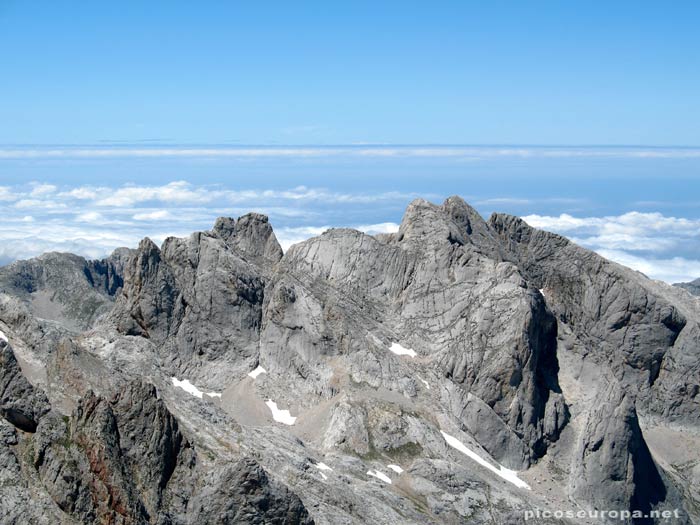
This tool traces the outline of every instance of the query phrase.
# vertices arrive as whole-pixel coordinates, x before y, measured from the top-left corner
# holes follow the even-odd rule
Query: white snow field
[[[391,465],[387,465],[387,469],[388,468],[392,470],[398,474],[400,474],[404,472],[404,469],[399,466],[394,464],[389,464]]]
[[[276,403],[270,399],[265,404],[271,409],[273,419],[278,422],[288,425],[294,425],[297,418],[290,414],[289,410],[283,410],[279,409]]]
[[[210,397],[221,397],[221,393],[214,392],[210,392],[206,393],[201,391],[188,380],[186,379],[180,381],[175,377],[171,377],[173,385],[182,389],[194,396],[202,399],[204,394]]]
[[[452,447],[461,452],[502,478],[520,488],[530,489],[529,485],[518,477],[517,472],[499,465],[500,469],[495,467],[476,453],[468,448],[460,441],[456,438],[441,431],[441,433],[448,444]]]
[[[408,349],[404,347],[398,343],[393,343],[389,349],[391,352],[397,355],[405,355],[413,358],[417,356],[417,354],[413,349]]]
[[[388,484],[392,484],[392,482],[390,478],[381,472],[377,470],[371,471],[373,470],[367,471],[367,475],[374,477]]]
[[[258,367],[252,371],[247,374],[250,378],[256,379],[260,374],[265,373],[266,373],[266,371],[262,366],[258,365]]]

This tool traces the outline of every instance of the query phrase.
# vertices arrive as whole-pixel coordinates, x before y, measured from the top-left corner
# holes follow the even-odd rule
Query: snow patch
[[[390,478],[381,472],[377,470],[371,471],[373,470],[367,471],[367,475],[374,477],[388,484],[391,484],[392,482]]]
[[[2,340],[6,342],[7,343],[9,343],[8,337],[5,334],[5,333],[0,330],[0,340]]]
[[[421,378],[419,378],[420,380],[425,386],[428,390],[430,390],[430,386],[428,382],[425,380]]]
[[[194,396],[202,399],[204,394],[210,397],[221,397],[221,393],[214,392],[210,392],[206,393],[201,391],[188,380],[186,379],[179,381],[176,377],[172,377],[171,379],[174,386],[182,389]]]
[[[398,474],[400,474],[404,472],[404,469],[397,465],[391,464],[386,467],[392,470]]]
[[[323,480],[327,480],[329,478],[322,472],[320,472],[320,474]]]
[[[333,469],[324,463],[323,462],[319,462],[319,463],[313,465],[318,469],[321,470],[327,470],[332,471]]]
[[[273,419],[278,422],[288,425],[294,425],[297,418],[290,414],[289,410],[280,410],[275,402],[270,399],[265,404],[271,409]]]
[[[252,371],[247,374],[250,378],[256,379],[260,374],[265,373],[266,373],[266,371],[262,366],[258,365],[258,367]]]
[[[441,431],[441,433],[448,444],[452,447],[466,455],[481,465],[494,473],[500,477],[520,488],[530,489],[529,485],[518,477],[518,472],[506,468],[501,465],[497,468],[477,454],[468,448],[460,441],[456,438]]]
[[[417,356],[417,354],[413,349],[408,349],[404,347],[398,343],[392,343],[391,347],[388,349],[393,353],[397,355],[406,355],[412,357],[412,358]]]
[[[539,289],[539,293],[546,299],[546,297],[544,289]]]

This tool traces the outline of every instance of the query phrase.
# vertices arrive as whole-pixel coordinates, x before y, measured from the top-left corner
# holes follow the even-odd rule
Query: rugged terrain
[[[218,219],[211,231],[166,240],[160,248],[146,238],[134,249],[120,249],[102,262],[56,252],[0,269],[0,523],[214,524],[223,523],[411,524],[440,523],[523,524],[527,511],[636,510],[643,513],[677,509],[674,520],[639,518],[634,523],[699,523],[700,511],[700,298],[606,260],[556,235],[534,229],[517,217],[495,214],[487,222],[459,197],[451,197],[440,206],[418,199],[409,205],[398,233],[373,237],[350,229],[334,229],[282,252],[267,218],[258,214]],[[606,523],[606,519],[534,517],[528,523]]]
[[[690,282],[682,283],[678,283],[674,285],[687,290],[690,293],[697,296],[700,296],[700,277]]]

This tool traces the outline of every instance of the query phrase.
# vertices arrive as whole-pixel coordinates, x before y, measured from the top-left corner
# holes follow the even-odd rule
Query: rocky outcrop
[[[71,418],[63,418],[55,414],[44,418],[38,428],[34,444],[33,464],[43,485],[53,500],[62,511],[82,523],[148,523],[148,515],[133,486],[129,472],[120,447],[118,426],[113,412],[104,399],[89,394],[83,398]]]
[[[673,285],[686,290],[693,295],[700,296],[700,278],[693,281],[685,283],[677,283]]]
[[[153,386],[137,380],[122,389],[109,401],[90,392],[83,397],[71,417],[62,417],[54,413],[41,420],[34,442],[33,462],[43,485],[61,510],[83,523],[185,523],[186,503],[181,497],[182,490],[192,492],[194,488],[193,472],[196,465],[196,453],[179,431],[177,422],[159,398]]]
[[[246,360],[254,356],[259,338],[265,282],[271,266],[281,257],[281,250],[266,218],[255,213],[237,219],[220,219],[212,232],[195,233],[186,239],[168,238],[160,249],[148,239],[143,240],[126,265],[124,289],[110,317],[120,332],[148,338],[161,348],[163,353],[178,369],[206,378],[212,387],[221,385],[225,374],[230,374],[237,367],[247,367]]]
[[[147,237],[141,241],[137,249],[130,258],[125,267],[125,280],[127,284],[123,290],[115,310],[112,315],[116,320],[118,330],[128,335],[138,335],[161,342],[174,332],[180,317],[182,317],[185,305],[176,287],[175,279],[171,269],[162,259],[161,250]]]
[[[653,510],[672,510],[678,507],[680,498],[674,486],[663,479],[660,470],[654,461],[642,434],[634,404],[634,395],[625,393],[618,383],[612,382],[603,385],[596,397],[579,436],[579,441],[573,459],[570,480],[571,494],[582,506],[594,509],[627,509],[639,511],[647,516]],[[627,519],[627,523],[654,523],[647,519]],[[677,523],[689,523],[687,516],[683,516]]]
[[[243,458],[232,465],[228,465],[206,480],[204,488],[191,502],[192,515],[191,522],[204,525],[225,524],[248,524],[252,525],[275,524],[293,524],[310,525],[314,523],[300,499],[285,487],[271,480],[260,465],[253,458]]]
[[[267,216],[256,213],[250,213],[241,217],[236,221],[232,218],[221,217],[216,221],[212,232],[223,240],[232,250],[248,259],[255,261],[263,267],[266,263],[277,263],[282,257],[283,253],[269,222]]]
[[[159,398],[153,385],[136,380],[125,388],[118,391],[110,402],[118,425],[121,451],[130,468],[132,482],[149,515],[153,516],[166,506],[174,501],[170,489],[171,480],[176,479],[175,485],[192,484],[191,474],[196,464],[196,455],[188,440],[181,434],[178,422]],[[176,513],[184,514],[185,508],[176,508]]]
[[[697,393],[700,388],[697,374],[689,377],[686,371],[700,369],[700,340],[697,319],[688,319],[684,310],[692,314],[692,310],[674,303],[654,288],[653,284],[638,273],[611,262],[594,253],[579,247],[560,236],[532,228],[519,218],[495,213],[488,222],[498,234],[509,257],[521,270],[526,278],[546,294],[548,306],[576,336],[584,353],[583,357],[608,366],[618,381],[638,392],[639,405],[644,409],[680,422],[699,422]]]
[[[47,398],[43,391],[34,388],[23,374],[18,364],[11,347],[8,342],[0,338],[0,415],[17,428],[26,432],[34,432],[41,417],[51,409]]]
[[[117,250],[107,259],[89,261],[79,256],[66,253],[47,253],[37,258],[13,263],[0,269],[0,293],[6,293],[22,300],[37,317],[59,322],[63,327],[73,331],[79,331],[88,328],[103,314],[111,309],[114,297],[123,285],[123,266],[130,250],[123,248]]]

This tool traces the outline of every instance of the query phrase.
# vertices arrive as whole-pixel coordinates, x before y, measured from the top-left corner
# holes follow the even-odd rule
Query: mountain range
[[[611,523],[699,523],[700,512],[700,298],[608,260],[560,236],[533,228],[517,217],[497,213],[485,220],[458,196],[438,205],[419,199],[409,204],[397,233],[372,236],[350,229],[334,229],[282,251],[267,217],[253,212],[237,219],[219,218],[211,230],[165,240],[160,247],[147,238],[98,262],[59,252],[0,267],[0,523],[215,524],[223,523],[424,524],[606,523],[593,510],[628,511],[636,517],[609,518]],[[653,512],[675,512],[674,521],[650,517]]]

